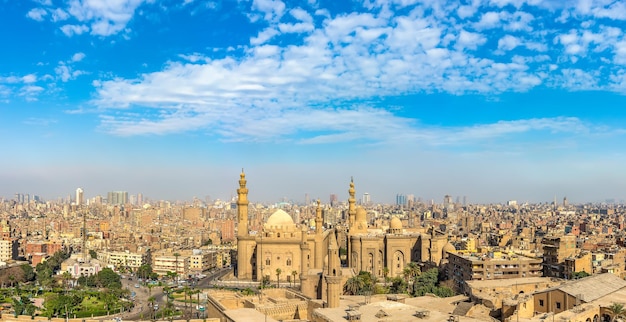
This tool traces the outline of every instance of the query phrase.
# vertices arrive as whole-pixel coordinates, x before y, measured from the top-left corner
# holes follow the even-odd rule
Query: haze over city
[[[15,193],[31,193],[50,199],[67,196],[82,186],[87,198],[120,189],[155,199],[228,198],[234,195],[240,170],[245,167],[251,201],[304,200],[305,193],[326,202],[330,193],[345,201],[350,177],[354,178],[359,196],[368,191],[374,202],[392,203],[398,192],[440,202],[444,195],[465,196],[472,203],[504,202],[513,199],[523,202],[545,202],[566,197],[573,203],[624,199],[626,180],[625,164],[626,40],[623,30],[626,6],[622,1],[546,1],[502,0],[480,1],[429,1],[425,4],[408,1],[228,1],[173,0],[63,1],[39,0],[35,1],[5,1],[0,8],[2,48],[0,56],[0,135],[4,139],[0,164],[0,197],[12,198]]]

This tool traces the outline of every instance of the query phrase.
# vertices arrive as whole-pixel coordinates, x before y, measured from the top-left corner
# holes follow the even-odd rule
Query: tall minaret
[[[349,219],[348,228],[352,227],[355,223],[356,212],[356,208],[355,203],[356,205],[355,192],[353,178],[351,178],[349,193],[350,196],[348,201],[349,203]]]
[[[248,236],[249,233],[248,228],[248,204],[249,204],[247,196],[248,190],[246,187],[246,182],[244,170],[242,169],[240,176],[239,184],[240,188],[237,190],[238,198],[237,202],[238,220],[238,236]]]
[[[316,235],[321,235],[323,232],[323,223],[322,210],[320,205],[320,201],[318,198],[317,202],[316,215],[315,220],[316,228],[315,226],[315,231]]]
[[[328,264],[324,277],[327,284],[326,290],[327,292],[326,297],[327,301],[326,306],[328,308],[337,308],[340,304],[340,297],[342,289],[342,274],[339,255],[339,249],[335,235],[335,231],[331,231],[329,235],[328,254]]]
[[[255,241],[255,236],[250,236],[248,228],[248,205],[249,203],[247,198],[248,190],[246,187],[246,183],[245,174],[242,169],[240,176],[239,185],[240,186],[237,190],[238,196],[237,204],[238,218],[237,249],[237,266],[236,270],[238,279],[247,280],[253,280],[253,275],[252,262],[256,260],[255,255],[256,242]],[[260,258],[260,253],[256,256]]]

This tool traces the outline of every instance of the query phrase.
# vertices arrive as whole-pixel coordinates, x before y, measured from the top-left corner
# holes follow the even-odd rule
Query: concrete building
[[[176,273],[179,277],[183,277],[190,273],[190,257],[181,255],[179,256],[174,256],[174,254],[166,254],[168,255],[160,254],[154,254],[152,262],[152,268],[154,272],[162,276],[167,274],[168,272],[172,272]]]
[[[569,234],[571,235],[555,236],[547,236],[542,239],[543,251],[543,264],[544,276],[551,277],[566,278],[567,276],[565,269],[565,259],[569,257],[575,256],[578,250],[576,246],[576,236]]]
[[[108,266],[112,266],[116,269],[123,268],[129,268],[134,271],[138,269],[142,265],[151,263],[150,252],[135,253],[137,252],[132,252],[128,251],[101,251],[97,253],[97,258]]]
[[[542,277],[542,259],[538,258],[532,258],[516,254],[504,254],[500,252],[493,252],[482,254],[471,253],[469,254],[457,254],[452,250],[448,252],[448,278],[454,281],[456,286],[462,289],[464,281],[477,280],[495,280],[528,277]]]

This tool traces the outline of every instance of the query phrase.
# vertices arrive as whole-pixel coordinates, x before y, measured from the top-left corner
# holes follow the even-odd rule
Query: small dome
[[[279,209],[270,216],[267,221],[267,225],[271,227],[274,226],[285,226],[294,225],[294,222],[291,216],[283,210]]]
[[[397,217],[393,216],[390,222],[390,229],[394,230],[398,229],[402,229],[402,224],[401,220]]]
[[[356,219],[355,217],[356,222],[367,222],[367,213],[365,209],[363,207],[359,206],[356,210]]]
[[[456,253],[456,249],[454,245],[452,245],[449,241],[443,248],[442,250],[444,255],[447,253]]]

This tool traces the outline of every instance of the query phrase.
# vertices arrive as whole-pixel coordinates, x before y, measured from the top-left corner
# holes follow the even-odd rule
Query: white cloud
[[[473,1],[464,6],[451,2],[421,2],[415,5],[400,1],[370,3],[376,10],[333,15],[326,9],[316,9],[315,19],[303,8],[288,8],[283,1],[257,0],[252,3],[255,19],[262,19],[257,35],[250,38],[249,45],[238,48],[245,55],[215,55],[211,51],[180,54],[160,71],[142,74],[132,78],[112,78],[93,82],[97,92],[93,104],[106,111],[102,118],[103,129],[119,135],[156,134],[210,129],[226,140],[272,140],[297,133],[310,132],[301,143],[328,142],[363,138],[383,140],[373,132],[382,130],[372,120],[378,119],[395,137],[437,136],[431,132],[416,132],[409,120],[396,117],[388,110],[375,106],[354,106],[348,102],[375,100],[388,96],[435,92],[458,94],[474,93],[496,95],[502,92],[520,92],[543,86],[575,90],[601,89],[600,80],[613,76],[612,89],[622,84],[613,66],[602,67],[595,71],[584,70],[572,63],[596,61],[626,63],[626,41],[620,28],[607,26],[600,22],[556,34],[556,29],[550,29],[561,9],[568,13],[567,19],[581,19],[578,9],[558,3],[546,10],[547,2],[514,0]],[[502,123],[479,129],[454,129],[478,138],[482,133],[511,130],[501,135],[536,130],[556,130],[544,120],[528,120],[528,123]],[[59,80],[67,81],[77,76],[67,61],[57,67]],[[354,113],[363,115],[363,127],[356,123],[341,123],[338,118],[351,117]],[[303,118],[313,115],[322,120],[320,127],[309,125]],[[154,109],[148,116],[133,114],[134,107]],[[567,119],[554,119],[550,124],[576,125]],[[282,44],[286,32],[299,41]],[[400,13],[392,11],[405,6],[414,6]],[[587,13],[593,14],[593,2]],[[594,20],[585,16],[584,21]]]
[[[614,59],[614,63],[617,64],[622,65],[626,65],[626,40],[622,40],[624,41],[617,42],[614,46],[614,55],[615,53]]]
[[[35,74],[29,74],[24,76],[23,75],[22,79],[21,79],[23,83],[33,83],[37,81],[37,78]]]
[[[281,33],[300,33],[313,31],[314,27],[312,24],[308,23],[302,23],[288,24],[282,23],[278,25],[278,27]]]
[[[278,0],[253,0],[252,7],[253,10],[257,10],[264,13],[264,19],[267,21],[278,21],[283,16],[285,9],[285,5],[282,1]]]
[[[255,37],[250,39],[251,46],[252,45],[260,45],[265,43],[270,40],[275,36],[279,34],[279,31],[272,27],[268,27],[262,31]]]
[[[63,33],[67,36],[70,37],[74,35],[80,35],[84,33],[89,31],[89,27],[85,25],[65,25],[60,28]]]
[[[517,37],[510,35],[505,35],[505,36],[498,40],[498,50],[509,51],[514,49],[520,45],[521,41]]]
[[[480,46],[484,44],[487,40],[487,38],[481,34],[469,32],[465,30],[461,30],[458,39],[457,44],[459,49],[462,50],[465,48],[475,50]]]
[[[290,10],[289,11],[290,15],[296,19],[302,22],[309,23],[313,23],[313,19],[311,15],[306,11],[300,8],[295,8]]]
[[[77,62],[81,61],[85,58],[85,54],[81,52],[78,52],[73,55],[71,59],[72,62]]]
[[[471,17],[477,12],[477,8],[473,6],[461,6],[457,9],[457,13],[459,17],[463,19]]]
[[[482,15],[480,20],[475,24],[474,23],[475,28],[479,30],[486,29],[496,28],[500,26],[501,25],[501,21],[500,14],[497,12],[489,11],[491,12],[487,12]]]
[[[63,9],[57,8],[52,13],[52,21],[55,22],[64,21],[68,19],[69,19],[70,15],[65,11]]]
[[[49,13],[45,10],[41,8],[33,8],[27,13],[27,17],[36,21],[43,21],[45,16]]]
[[[152,3],[154,0],[109,0],[105,1],[95,0],[67,0],[65,6],[54,8],[51,1],[41,3],[42,8],[35,8],[29,11],[27,15],[30,19],[41,21],[49,15],[52,22],[60,22],[73,20],[60,27],[64,34],[68,36],[79,35],[89,31],[94,35],[101,36],[110,36],[127,30],[127,25],[132,19],[137,8],[145,3]]]

